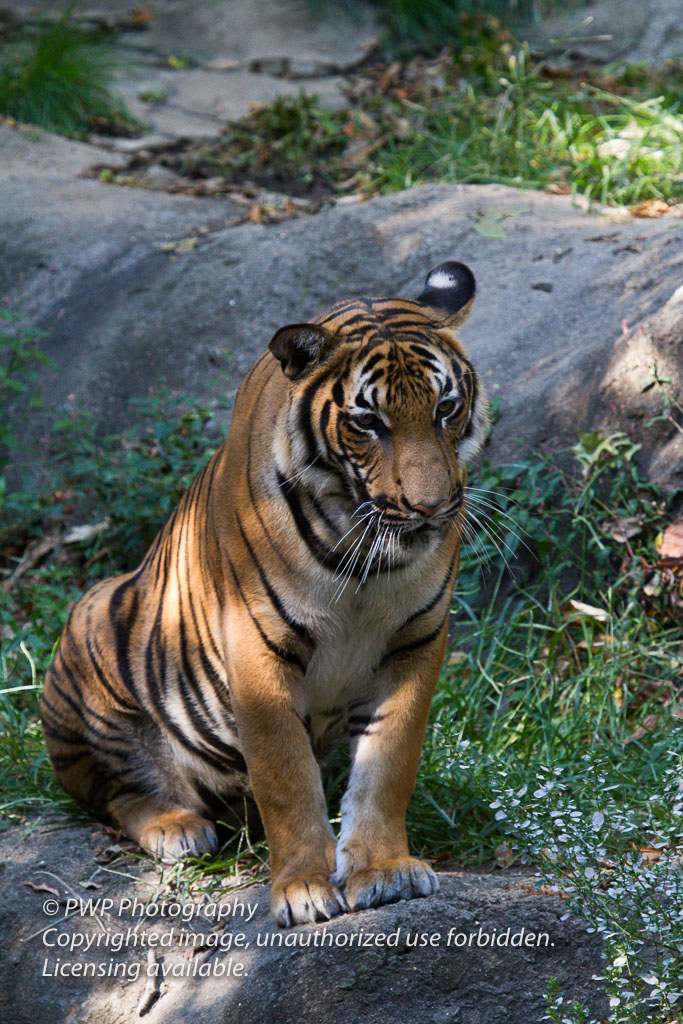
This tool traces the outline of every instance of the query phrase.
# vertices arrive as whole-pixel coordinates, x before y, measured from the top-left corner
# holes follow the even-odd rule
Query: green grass
[[[586,0],[566,0],[561,4],[556,0],[371,0],[382,33],[381,40],[382,51],[391,57],[404,57],[419,53],[430,55],[438,53],[447,45],[457,42],[461,32],[463,18],[472,13],[484,13],[497,16],[506,23],[516,25],[538,22],[547,17],[585,6]],[[343,5],[352,15],[359,5],[358,0],[342,0]]]
[[[431,55],[440,52],[445,46],[456,42],[461,32],[463,16],[471,12],[484,12],[517,21],[521,18],[536,18],[553,10],[556,4],[537,0],[373,0],[379,23],[383,30],[382,47],[391,56],[407,56],[417,53]]]
[[[683,199],[683,65],[670,63],[657,70],[628,65],[578,74],[546,67],[493,18],[467,15],[461,22],[458,41],[434,61],[421,58],[367,66],[353,86],[354,107],[349,111],[324,111],[312,97],[282,97],[239,122],[228,124],[218,141],[187,143],[161,154],[133,158],[127,171],[107,171],[107,179],[122,184],[145,184],[146,165],[160,162],[178,174],[178,188],[201,192],[203,180],[212,178],[212,193],[229,192],[247,182],[299,197],[340,197],[356,193],[365,196],[405,189],[424,182],[501,183],[522,188],[547,189],[584,196],[590,203],[631,206],[654,198],[674,203]]]
[[[415,796],[408,812],[412,849],[441,865],[533,864],[603,936],[613,1024],[641,1022],[639,1005],[665,1009],[683,984],[681,958],[669,953],[683,942],[683,885],[674,863],[683,846],[680,788],[683,780],[682,640],[666,594],[649,587],[660,532],[680,514],[680,497],[661,494],[637,470],[638,447],[622,434],[582,434],[571,452],[540,453],[523,462],[495,467],[485,463],[469,484],[470,532],[454,597],[455,633],[433,704]],[[106,522],[104,530],[80,543],[61,545],[0,598],[0,814],[8,824],[41,814],[48,820],[80,813],[55,783],[38,724],[38,703],[44,673],[67,613],[82,593],[98,579],[134,566],[190,481],[208,459],[212,446],[205,428],[214,410],[167,393],[145,403],[145,429],[102,439],[84,417],[56,424],[54,479],[41,495],[0,487],[0,544],[7,576],[30,545],[74,522]],[[217,856],[165,869],[164,879],[179,890],[227,885],[239,871],[242,882],[267,876],[265,844],[226,807],[231,836]],[[548,994],[549,1019],[574,1024],[583,1018],[554,991]],[[327,774],[330,813],[336,816],[347,769],[342,764]],[[36,338],[22,334],[19,376],[28,371]],[[615,523],[627,518],[641,529],[627,544],[615,537]],[[650,846],[660,857],[652,866],[645,863],[640,851]],[[17,332],[7,333],[4,346],[16,348]],[[651,945],[648,963],[642,948],[646,939]]]
[[[535,64],[525,47],[509,55],[503,66],[482,65],[470,76],[460,79],[456,91],[448,89],[439,97],[414,101],[401,113],[409,125],[387,118],[387,130],[370,169],[361,176],[360,187],[382,191],[403,189],[422,182],[501,183],[524,188],[558,187],[600,203],[632,205],[647,199],[679,200],[683,195],[683,103],[678,87],[681,77],[672,78],[671,91],[653,91],[651,82],[636,98],[626,92],[620,71],[608,82],[612,90],[599,84],[546,77],[542,65]]]
[[[112,94],[110,87],[114,66],[111,50],[100,40],[78,28],[71,19],[72,3],[58,21],[41,29],[36,37],[5,44],[0,66],[0,114],[69,136],[84,137],[93,131],[120,134],[135,132],[140,127],[121,100]]]

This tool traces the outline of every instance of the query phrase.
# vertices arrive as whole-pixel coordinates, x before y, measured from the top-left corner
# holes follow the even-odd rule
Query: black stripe
[[[348,724],[369,725],[382,720],[388,716],[382,713],[370,713],[372,714],[359,715],[357,714],[349,716],[347,720]]]
[[[113,730],[120,732],[120,728],[117,723],[100,714],[84,702],[82,694],[76,683],[75,678],[62,657],[62,667],[69,683],[79,697],[80,705],[67,693],[62,689],[53,674],[50,681],[51,685],[73,712],[83,723],[88,730],[97,737],[107,739],[110,735],[99,730],[85,717],[86,709],[93,718]]]
[[[445,592],[451,579],[458,552],[456,548],[444,580],[435,594],[426,604],[411,615],[396,632],[400,632],[410,623],[420,616],[429,612],[439,603]]]
[[[398,655],[402,655],[410,653],[433,642],[441,633],[445,621],[445,618],[437,628],[433,630],[427,635],[393,649],[385,654],[373,671],[377,671],[386,665],[388,661]]]
[[[301,434],[305,441],[306,451],[303,462],[307,465],[315,459],[317,465],[322,468],[328,468],[325,460],[321,460],[321,454],[319,450],[317,439],[312,426],[311,408],[314,400],[322,386],[336,370],[332,368],[328,368],[306,386],[303,396],[300,398],[297,413],[297,421]]]
[[[119,585],[112,596],[110,603],[110,623],[114,633],[117,665],[119,675],[125,687],[137,702],[141,704],[129,662],[128,643],[138,615],[139,603],[139,592],[135,590],[132,597],[129,610],[124,617],[122,613],[122,605],[125,594],[135,584],[136,580],[132,578]]]
[[[331,400],[327,399],[324,403],[321,412],[319,426],[321,434],[324,436],[328,425],[330,416]]]
[[[335,524],[318,498],[314,495],[306,491],[306,495],[316,513],[318,514],[325,525],[333,534],[337,535],[339,532]]]
[[[165,683],[166,669],[165,649],[161,637],[161,605],[159,605],[154,625],[148,642],[146,654],[146,661],[147,683],[149,687],[153,681],[157,696],[152,695],[155,713],[161,720],[165,728],[189,751],[203,761],[224,772],[226,767],[236,767],[235,748],[222,744],[223,750],[222,758],[213,755],[203,747],[198,746],[190,740],[184,731],[180,729],[171,717],[166,709],[160,687],[153,669],[153,652],[157,649],[160,659],[159,676]],[[246,771],[246,763],[244,767],[236,769]]]
[[[361,312],[358,312],[351,316],[345,318],[342,326],[345,332],[351,327],[355,326],[361,323],[365,324],[369,326],[372,322],[372,315],[370,309],[366,309]],[[330,313],[319,321],[321,325],[325,325],[333,320],[337,319],[347,311],[356,308],[360,304],[356,299],[332,309]]]
[[[281,647],[273,642],[267,635],[253,613],[245,596],[231,560],[226,554],[227,563],[232,575],[239,594],[246,608],[248,613],[267,648],[277,657],[284,661],[295,665],[305,674],[305,666],[299,657],[293,652]]]
[[[367,361],[363,366],[362,371],[363,375],[370,371],[376,364],[385,358],[385,353],[381,352],[375,352]]]
[[[278,470],[277,478],[280,490],[289,508],[300,536],[306,545],[313,558],[322,566],[333,572],[338,569],[344,554],[339,555],[329,550],[328,546],[324,544],[315,531],[304,512],[298,495],[293,485],[286,480]]]
[[[243,526],[238,512],[236,510],[235,517],[240,533],[250,556],[256,568],[262,584],[273,606],[282,620],[304,640],[311,645],[314,641],[307,628],[292,617],[285,608],[279,596],[270,583],[249,541]]]
[[[81,753],[65,755],[67,754],[50,754],[50,759],[55,769],[59,770],[68,768],[90,756],[90,750],[88,749]]]
[[[476,376],[472,375],[471,380],[470,414],[470,416],[466,427],[461,437],[467,438],[472,435],[474,428],[474,417],[475,407],[478,395],[478,384]]]
[[[86,650],[90,658],[93,667],[100,683],[109,694],[119,709],[125,712],[137,712],[140,710],[138,705],[130,703],[124,699],[116,692],[107,679],[103,668],[98,662],[96,657],[101,658],[100,652],[94,647],[90,637],[86,636]]]

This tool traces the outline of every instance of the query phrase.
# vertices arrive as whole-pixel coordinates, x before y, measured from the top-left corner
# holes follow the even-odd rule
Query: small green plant
[[[345,139],[340,130],[338,115],[321,109],[316,97],[302,94],[298,97],[280,96],[270,105],[259,108],[242,121],[229,124],[219,141],[192,146],[180,157],[179,168],[183,175],[224,176],[227,182],[257,179],[271,188],[284,190],[295,195],[317,189],[328,191],[333,187],[333,167],[345,144]]]
[[[156,90],[148,89],[138,94],[138,98],[143,102],[152,106],[157,105],[165,101],[166,96],[165,92]]]
[[[20,330],[18,317],[0,308],[0,406],[6,413],[0,420],[0,457],[7,455],[16,442],[15,431],[18,423],[27,420],[43,403],[34,390],[35,379],[40,365],[49,366],[53,364],[41,348],[39,335],[35,332]],[[6,414],[11,408],[14,414],[14,427]],[[18,404],[22,406],[21,412],[17,408]]]
[[[519,187],[552,188],[583,195],[592,202],[631,205],[650,199],[674,200],[683,196],[683,106],[678,98],[663,94],[634,98],[594,86],[546,78],[543,66],[532,59],[526,46],[510,52],[511,42],[503,42],[497,54],[487,48],[498,32],[490,26],[475,46],[464,44],[454,55],[454,69],[459,68],[457,91],[448,90],[401,111],[411,128],[404,127],[402,139],[389,132],[363,177],[363,187],[386,191],[434,180],[468,183],[498,182]],[[623,89],[618,79],[613,86]]]
[[[122,101],[111,94],[110,87],[114,67],[111,52],[102,42],[77,27],[72,20],[73,3],[58,21],[41,29],[35,38],[6,45],[0,68],[0,113],[68,136],[84,137],[94,130],[124,134],[136,131],[140,127]]]
[[[647,798],[638,809],[624,804],[612,779],[612,769],[599,753],[584,754],[585,783],[579,787],[565,779],[562,767],[538,767],[531,781],[517,788],[503,780],[496,761],[490,764],[492,804],[496,819],[505,823],[515,847],[539,863],[544,883],[565,896],[570,907],[590,924],[589,930],[598,932],[603,940],[604,975],[610,1007],[609,1024],[638,1024],[653,1020],[673,1020],[683,996],[683,877],[680,870],[683,846],[683,733],[679,730],[663,754],[660,770],[648,788]],[[552,1016],[564,1002],[556,988],[550,995],[550,1020],[586,1021],[588,1011],[575,1004],[569,1016]],[[460,766],[464,771],[470,763],[464,750]]]
[[[676,380],[662,375],[655,364],[652,370],[652,380],[646,386],[641,393],[645,393],[656,387],[661,398],[662,405],[661,412],[648,421],[647,426],[651,427],[656,423],[663,423],[669,426],[673,426],[679,433],[683,433],[683,379]]]

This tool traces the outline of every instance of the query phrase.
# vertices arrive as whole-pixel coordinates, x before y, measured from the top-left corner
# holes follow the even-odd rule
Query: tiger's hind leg
[[[206,804],[174,755],[160,728],[150,715],[119,692],[114,700],[110,691],[94,686],[86,673],[88,667],[65,638],[47,675],[41,709],[46,742],[55,771],[67,792],[108,819],[155,858],[167,862],[215,851],[218,845],[215,827],[206,816]]]
[[[183,775],[180,765],[172,762],[158,727],[144,712],[117,720],[115,716],[98,716],[97,745],[85,725],[92,720],[93,708],[84,709],[80,727],[57,713],[54,704],[55,687],[47,682],[43,708],[44,729],[53,764],[63,786],[75,798],[93,808],[117,826],[154,858],[170,864],[186,856],[197,856],[217,850],[218,842],[215,827],[205,815],[205,805],[195,788]]]
[[[169,808],[149,797],[140,796],[131,798],[117,806],[112,804],[109,813],[128,836],[134,840],[155,859],[167,863],[173,863],[185,857],[215,852],[218,847],[218,839],[214,824],[199,814],[181,807]]]

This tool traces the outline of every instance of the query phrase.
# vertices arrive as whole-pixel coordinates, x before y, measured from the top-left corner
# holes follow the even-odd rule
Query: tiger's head
[[[337,481],[337,494],[346,500],[349,511],[373,510],[382,513],[382,524],[402,532],[439,529],[452,521],[463,503],[467,464],[483,444],[487,426],[486,402],[480,382],[455,333],[470,313],[476,285],[471,271],[461,263],[446,262],[432,270],[418,299],[372,298],[340,302],[311,323],[289,325],[277,331],[269,346],[289,381],[288,428],[289,466]]]

